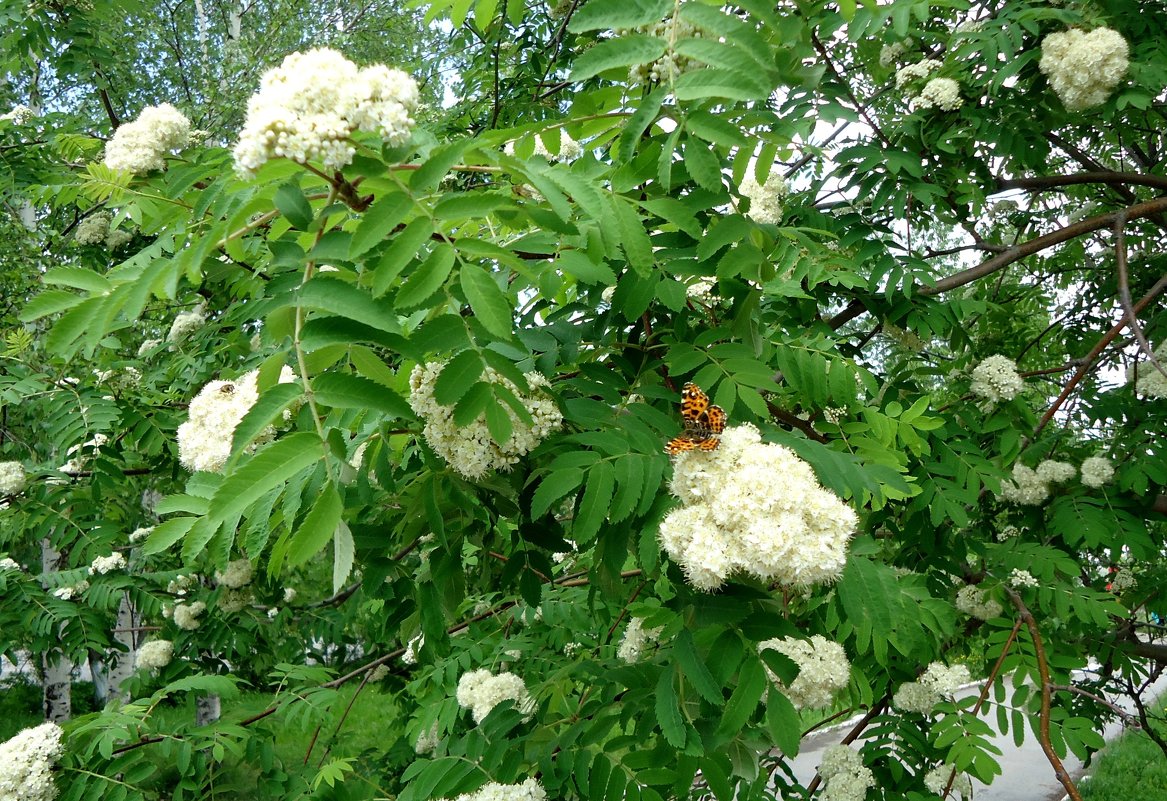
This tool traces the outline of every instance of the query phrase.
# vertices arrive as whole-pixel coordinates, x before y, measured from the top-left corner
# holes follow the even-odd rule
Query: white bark
[[[60,651],[50,650],[42,654],[43,691],[42,700],[45,721],[59,722],[68,720],[71,716],[71,684],[72,664],[64,658]],[[52,547],[48,539],[43,539],[42,544],[42,573],[47,574],[60,570],[61,554]]]
[[[203,726],[218,721],[221,715],[221,701],[220,696],[216,694],[210,695],[201,695],[196,698],[196,710],[195,719],[196,725]]]
[[[137,625],[137,619],[129,595],[124,593],[119,604],[114,640],[125,646],[127,650],[111,652],[109,659],[108,682],[109,695],[120,699],[124,702],[130,700],[130,695],[124,684],[133,673],[136,658],[138,637],[134,629]]]

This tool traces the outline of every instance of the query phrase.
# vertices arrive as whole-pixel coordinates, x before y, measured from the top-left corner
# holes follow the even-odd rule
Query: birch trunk
[[[42,654],[41,661],[43,680],[42,688],[43,692],[42,698],[43,712],[46,721],[59,722],[68,720],[71,716],[71,684],[72,664],[64,658],[60,651],[50,650]],[[42,572],[46,574],[58,571],[60,566],[61,554],[52,547],[48,539],[43,539],[42,544]]]

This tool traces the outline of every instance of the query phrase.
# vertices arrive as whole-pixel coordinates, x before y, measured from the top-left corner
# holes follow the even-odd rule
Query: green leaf
[[[176,517],[167,520],[155,526],[142,548],[143,554],[148,555],[162,553],[184,537],[199,518],[193,517]]]
[[[342,520],[337,523],[334,539],[333,588],[334,595],[340,591],[351,572],[354,560],[355,548],[354,538],[347,524]]]
[[[395,236],[375,269],[372,288],[374,296],[379,297],[389,289],[423,244],[430,239],[433,233],[433,225],[429,219],[422,217],[409,222],[404,229]]]
[[[441,180],[462,157],[465,152],[473,144],[472,140],[459,140],[434,150],[429,157],[413,174],[410,181],[410,187],[416,192],[428,192],[437,187]]]
[[[490,273],[476,265],[467,263],[462,266],[460,271],[461,287],[478,321],[492,334],[503,339],[512,339],[512,308],[506,296]]]
[[[659,22],[674,5],[670,0],[590,0],[581,4],[569,22],[568,30],[574,33],[613,28],[632,28]]]
[[[300,187],[294,183],[287,183],[280,186],[274,194],[273,203],[293,227],[300,230],[308,230],[314,218],[312,207]]]
[[[667,42],[663,39],[641,34],[632,34],[602,41],[580,54],[573,62],[570,79],[577,82],[586,80],[608,70],[640,64],[648,64],[660,58],[667,51]]]
[[[296,567],[303,564],[320,552],[337,531],[343,509],[343,502],[335,486],[330,483],[323,488],[312,507],[293,535],[287,553],[287,562],[289,566]],[[351,532],[349,537],[351,549]],[[351,568],[351,553],[349,565]]]
[[[720,161],[713,151],[705,143],[694,140],[687,140],[684,147],[684,164],[690,175],[699,186],[712,191],[720,191],[722,187],[722,177]]]
[[[686,101],[713,98],[721,98],[733,100],[752,100],[765,99],[770,93],[770,87],[753,77],[747,78],[740,73],[721,69],[711,68],[686,72],[679,76],[675,82],[677,100]]]
[[[112,285],[108,278],[90,270],[78,267],[57,267],[46,271],[41,280],[48,285],[67,286],[96,293],[102,293],[110,290]]]
[[[324,453],[320,439],[315,434],[303,432],[289,435],[260,450],[232,474],[226,477],[215,494],[211,506],[211,519],[220,522],[242,515],[248,506],[304,469],[320,461]]]
[[[336,408],[374,409],[393,418],[413,419],[414,415],[408,403],[391,389],[377,382],[361,376],[335,372],[327,372],[316,376],[312,382],[314,393],[319,403]]]
[[[486,406],[486,420],[488,429],[494,441],[501,445],[506,443],[511,437],[513,433],[513,424],[502,403],[498,398],[496,393],[496,401]]]
[[[21,308],[18,317],[22,322],[31,322],[48,315],[57,313],[71,308],[83,302],[86,298],[75,293],[63,290],[47,290],[39,293]]]
[[[609,462],[600,462],[589,470],[587,484],[575,518],[573,522],[573,531],[576,539],[582,543],[590,542],[596,534],[605,518],[612,498],[614,486],[614,470]]]
[[[324,275],[312,279],[299,290],[299,301],[304,307],[324,311],[359,322],[382,331],[395,334],[400,333],[400,326],[392,309],[374,299],[364,291],[342,280]]]
[[[654,259],[651,241],[644,229],[643,223],[634,206],[621,200],[616,202],[615,207],[622,247],[630,264],[642,275],[647,275],[654,265]]]
[[[454,405],[471,388],[482,374],[484,367],[482,359],[478,352],[473,350],[464,350],[447,363],[435,382],[434,391],[434,399],[441,405]]]
[[[686,739],[686,731],[678,704],[678,700],[674,680],[674,671],[672,667],[666,667],[661,673],[656,686],[655,699],[655,709],[658,722],[666,741],[675,748],[680,749],[684,747]]]
[[[448,243],[438,243],[424,262],[409,276],[401,287],[395,299],[395,307],[403,310],[421,305],[442,287],[452,270],[455,259],[455,250]]]
[[[555,263],[556,267],[563,272],[586,284],[598,284],[611,285],[616,282],[616,275],[607,264],[594,262],[583,252],[576,250],[568,250],[560,253]]]
[[[405,218],[412,206],[412,201],[406,194],[398,192],[376,200],[367,211],[355,230],[349,244],[348,256],[350,260],[355,260],[384,240]]]
[[[537,519],[547,514],[553,505],[566,495],[580,486],[584,477],[584,470],[572,467],[552,471],[544,478],[532,496],[531,507],[531,515],[533,519]]]
[[[688,680],[703,698],[709,702],[720,706],[724,701],[719,684],[700,657],[689,629],[684,629],[677,636],[674,642],[674,654],[681,669]]]
[[[771,686],[768,695],[764,723],[775,745],[789,758],[798,755],[802,732],[802,724],[799,714],[789,699],[776,688]]]
[[[479,381],[473,384],[459,400],[455,406],[453,418],[456,426],[466,426],[479,419],[483,414],[488,405],[493,401],[493,390],[490,383]]]
[[[643,135],[656,118],[666,98],[671,94],[668,87],[659,87],[641,100],[638,107],[628,119],[620,136],[617,149],[617,158],[619,162],[630,162],[638,151],[640,140]]]
[[[738,684],[727,703],[718,731],[721,736],[731,737],[741,730],[753,715],[766,687],[767,680],[761,662],[756,658],[748,658],[743,662],[739,675]]]
[[[232,437],[232,453],[237,453],[248,445],[265,429],[282,416],[282,412],[303,396],[303,390],[297,381],[278,384],[263,392],[257,401],[249,410],[237,426]]]

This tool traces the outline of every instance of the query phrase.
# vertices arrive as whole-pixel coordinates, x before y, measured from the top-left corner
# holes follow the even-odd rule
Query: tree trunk
[[[71,683],[72,665],[58,650],[50,650],[42,653],[41,660],[43,682],[42,686],[43,692],[42,699],[44,719],[48,721],[59,722],[68,720],[71,716]],[[48,574],[59,570],[62,555],[52,547],[48,539],[43,539],[42,544],[42,573]]]
[[[110,698],[118,698],[123,702],[130,700],[129,691],[122,685],[133,674],[136,658],[138,637],[135,629],[137,619],[128,593],[124,593],[119,604],[114,639],[126,647],[126,652],[116,651],[111,652],[107,659],[108,668],[108,690]]]
[[[221,701],[220,696],[216,694],[210,695],[202,695],[196,698],[196,712],[195,719],[196,725],[203,726],[218,721],[221,715]]]

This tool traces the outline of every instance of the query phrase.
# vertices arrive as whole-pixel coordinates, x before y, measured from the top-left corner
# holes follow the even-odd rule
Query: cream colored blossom
[[[23,491],[27,484],[27,477],[22,463],[17,461],[0,462],[0,495],[16,495]]]
[[[858,752],[843,744],[838,744],[824,748],[819,774],[827,783],[819,797],[819,801],[864,801],[867,789],[875,785],[874,773],[863,764],[862,758]]]
[[[434,386],[446,362],[434,362],[414,367],[410,377],[411,392],[409,402],[414,411],[425,420],[423,432],[428,445],[460,474],[471,480],[477,480],[496,470],[508,470],[550,434],[562,427],[562,415],[547,391],[551,383],[536,371],[525,375],[531,391],[527,394],[491,368],[486,368],[481,380],[503,386],[512,391],[528,412],[534,424],[529,426],[505,403],[503,408],[511,423],[512,433],[504,443],[495,443],[487,425],[485,412],[466,425],[457,425],[454,420],[454,406],[440,405],[434,397]]]
[[[1098,488],[1103,486],[1113,478],[1115,471],[1109,459],[1101,456],[1094,456],[1084,460],[1080,469],[1082,484],[1092,488]]]
[[[988,597],[985,591],[976,585],[969,584],[961,587],[956,596],[955,605],[958,610],[972,617],[982,620],[989,620],[999,616],[1003,612],[1003,607],[999,602]]]
[[[660,543],[669,556],[681,566],[692,585],[707,592],[718,588],[735,572],[790,586],[809,587],[837,579],[845,563],[847,545],[858,521],[854,511],[830,492],[821,487],[809,465],[784,446],[762,442],[758,429],[749,424],[725,429],[719,447],[711,453],[695,450],[677,454],[670,489],[684,504],[665,517],[660,529]]]
[[[963,103],[960,93],[960,86],[957,81],[949,78],[938,77],[930,80],[925,84],[918,95],[910,101],[915,108],[937,108],[943,111],[956,111]]]
[[[1036,471],[1019,462],[1014,464],[1012,473],[1013,477],[1012,481],[1003,481],[999,497],[1004,501],[1033,506],[1040,505],[1049,497],[1050,492],[1048,484],[1040,478]]]
[[[191,122],[171,104],[164,104],[143,109],[136,120],[119,126],[106,146],[104,162],[107,167],[117,170],[124,170],[138,174],[165,169],[165,156],[190,144]]]
[[[140,669],[156,671],[166,667],[172,660],[174,649],[173,642],[166,640],[151,640],[140,645],[136,655],[135,666]]]
[[[53,782],[53,764],[58,761],[63,753],[62,730],[56,723],[47,722],[33,728],[24,729],[8,740],[0,744],[0,799],[7,801],[53,801],[57,796],[57,790]]]
[[[173,621],[178,628],[190,631],[197,630],[201,624],[199,618],[206,610],[206,604],[200,601],[188,604],[180,603],[175,605],[172,612]]]
[[[222,470],[231,452],[232,440],[235,430],[246,414],[258,400],[258,370],[252,370],[235,381],[218,380],[207,383],[191,402],[187,420],[176,430],[180,461],[188,470],[218,472]],[[247,446],[247,452],[251,452],[258,446],[274,439],[277,432],[273,426],[268,426]],[[278,381],[284,383],[294,381],[296,377],[289,367],[283,367]],[[290,419],[290,414],[285,414],[285,420]]]
[[[1011,572],[1008,581],[1011,587],[1018,589],[1028,587],[1035,587],[1039,586],[1038,580],[1027,571],[1015,568]]]
[[[251,562],[247,559],[240,559],[229,562],[223,572],[216,571],[215,578],[217,584],[231,589],[239,589],[248,585],[252,582],[253,574],[253,568]]]
[[[759,184],[751,173],[742,180],[738,191],[751,202],[746,215],[758,223],[767,224],[778,224],[782,221],[783,204],[789,192],[788,186],[780,175],[771,174],[765,184]]]
[[[1015,363],[1003,355],[992,355],[981,361],[973,371],[970,389],[973,393],[993,402],[1004,400],[1010,400],[1018,395],[1024,388],[1024,380],[1019,376]]]
[[[1043,460],[1038,466],[1035,471],[1038,479],[1047,483],[1064,483],[1074,479],[1077,475],[1077,470],[1073,465],[1066,462],[1051,460]]]
[[[669,46],[665,53],[654,61],[635,65],[630,68],[628,76],[629,84],[652,85],[663,83],[670,83],[683,73],[701,66],[700,63],[676,51],[672,44],[682,39],[701,38],[703,35],[701,30],[676,13],[664,20],[632,29],[618,29],[614,32],[617,37],[641,34],[664,40]]]
[[[1076,28],[1050,34],[1042,40],[1039,68],[1047,77],[1053,90],[1068,110],[1079,111],[1103,104],[1124,76],[1129,68],[1129,46],[1121,34],[1109,28],[1101,27],[1087,33]]]
[[[94,558],[88,569],[88,575],[103,575],[116,570],[124,569],[127,563],[125,558],[120,552],[114,552],[107,556],[101,556]]]
[[[928,59],[900,68],[896,74],[896,88],[899,89],[914,81],[925,78],[940,68],[943,65],[937,60]]]
[[[1167,397],[1167,377],[1159,368],[1167,369],[1167,340],[1156,348],[1153,352],[1158,363],[1158,367],[1147,359],[1138,361],[1127,370],[1127,381],[1133,382],[1136,395],[1150,399],[1161,399]]]
[[[771,681],[777,685],[798,710],[828,707],[837,693],[846,688],[850,678],[850,664],[842,646],[819,635],[813,635],[809,641],[793,637],[777,638],[759,642],[757,647],[759,652],[769,649],[775,650],[793,660],[799,668],[799,674],[789,686],[785,686],[767,665],[766,671]]]
[[[281,64],[263,74],[259,90],[249,101],[246,120],[233,154],[239,175],[251,176],[267,161],[281,157],[300,163],[317,162],[330,172],[350,164],[357,149],[350,136],[358,130],[378,133],[389,145],[401,145],[410,138],[419,101],[418,85],[407,73],[378,64],[361,69],[338,52],[327,47],[289,54]]]
[[[480,669],[465,673],[460,678],[456,693],[456,699],[459,705],[470,710],[475,723],[481,723],[496,705],[506,700],[514,701],[516,710],[528,720],[533,714],[536,707],[535,701],[530,695],[522,679],[513,673],[505,672],[494,675],[488,670]]]
[[[634,617],[629,621],[617,651],[618,658],[627,663],[634,663],[640,660],[646,646],[656,642],[663,630],[663,626],[650,629],[644,629],[643,624],[644,620],[640,617]]]
[[[104,244],[107,238],[112,217],[108,211],[98,211],[84,218],[77,224],[74,234],[74,242],[83,245],[93,245]]]
[[[931,770],[924,776],[924,783],[927,789],[942,797],[950,779],[955,771],[955,777],[952,782],[950,798],[958,797],[969,798],[972,794],[972,788],[971,781],[968,776],[955,770],[952,765],[942,764]]]
[[[453,801],[547,801],[546,791],[536,779],[529,778],[520,783],[511,785],[489,782],[474,792],[457,796]],[[437,799],[437,801],[449,801],[446,799]]]
[[[175,316],[166,338],[172,347],[180,343],[205,325],[206,319],[204,308],[200,305],[193,309],[181,312]]]

